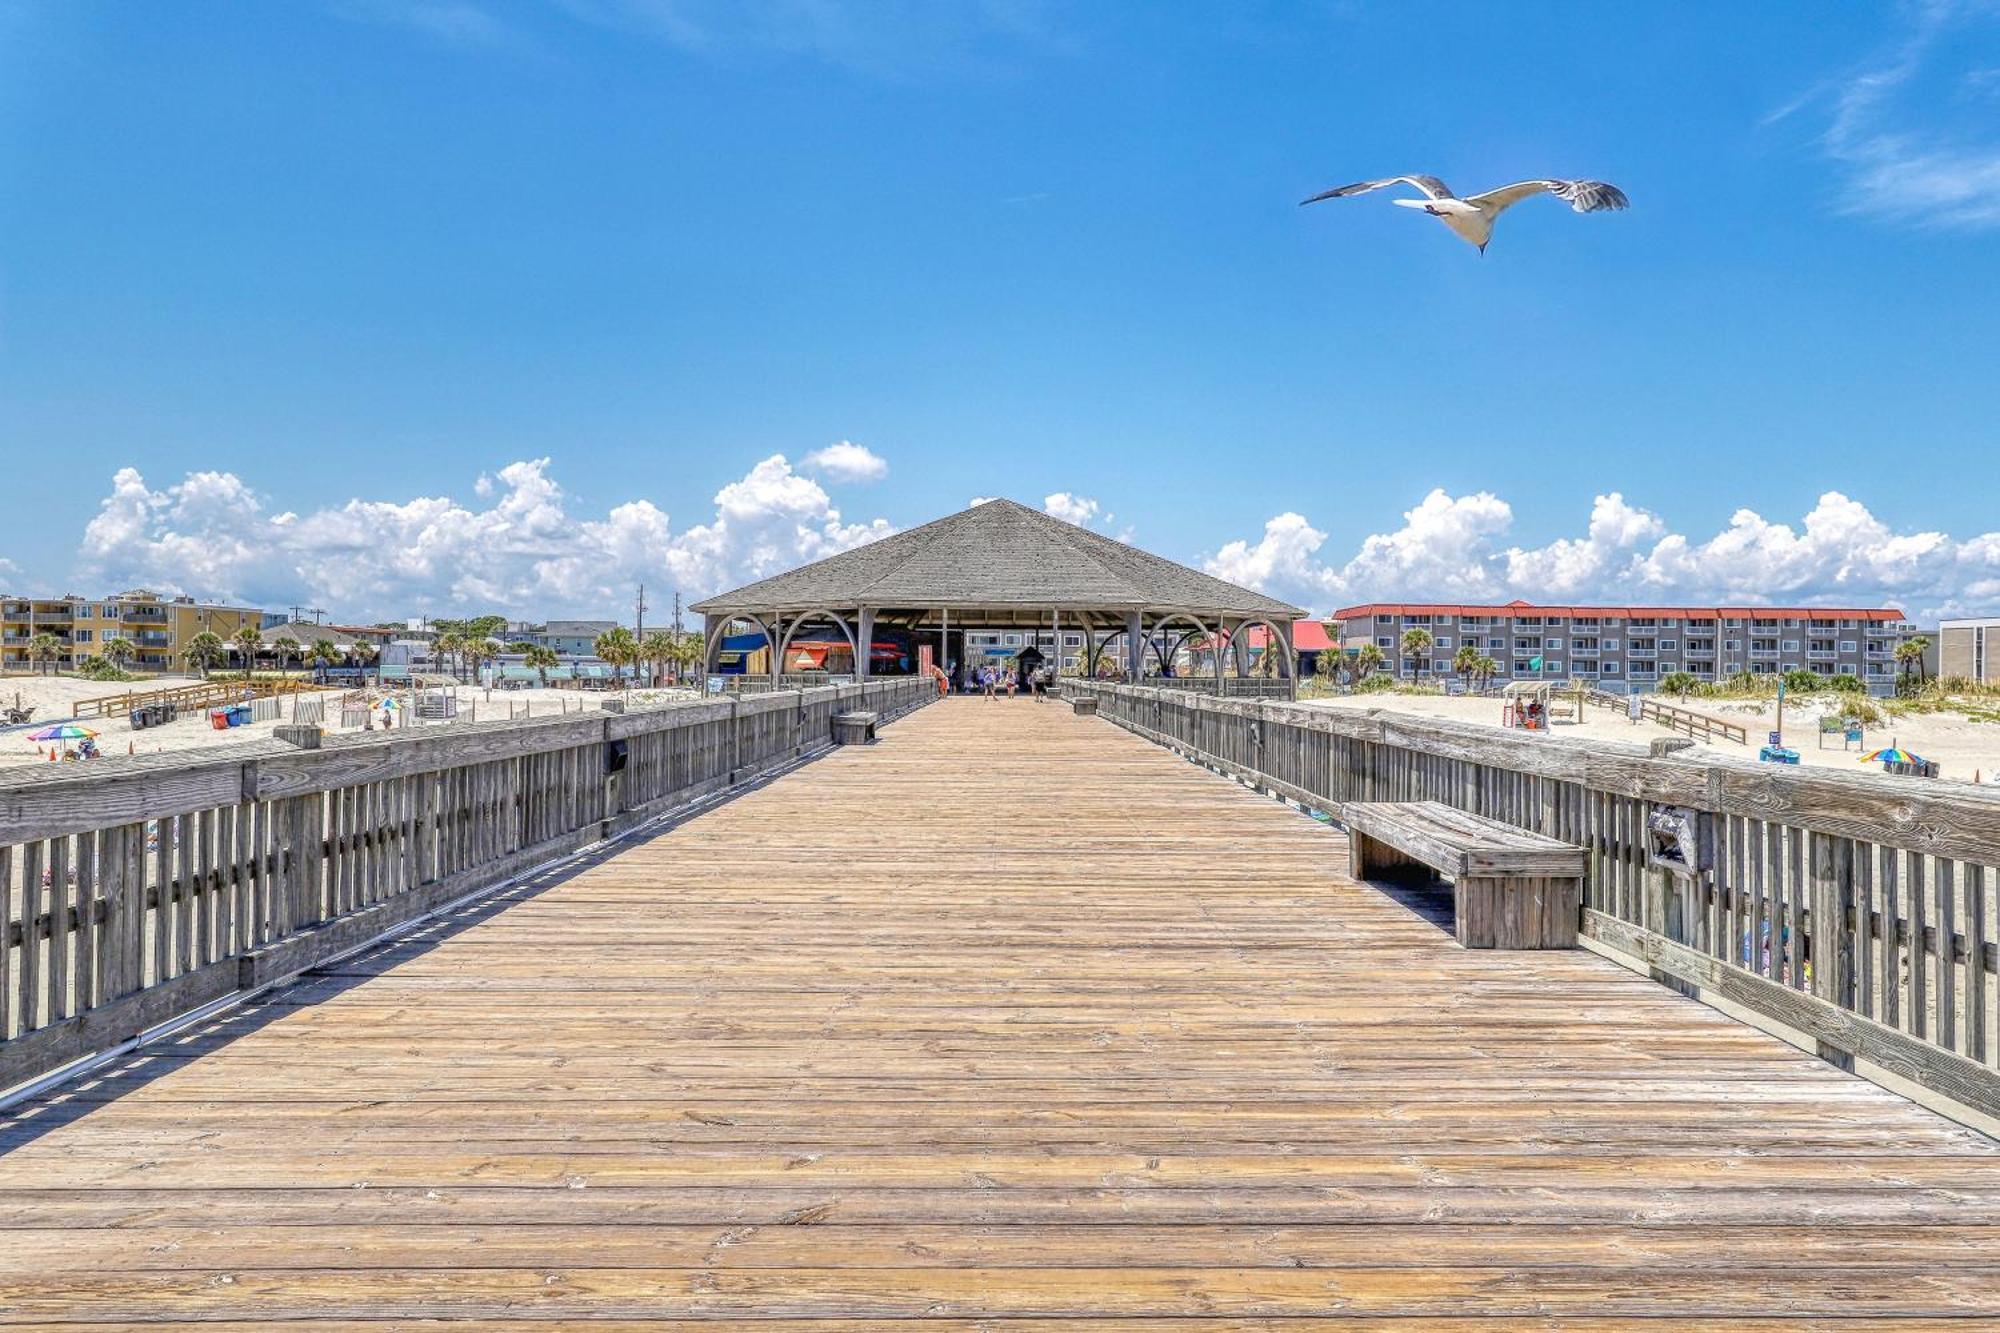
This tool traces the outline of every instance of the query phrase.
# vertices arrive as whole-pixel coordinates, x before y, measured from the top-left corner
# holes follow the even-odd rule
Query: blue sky
[[[487,604],[526,614],[613,609],[635,579],[694,595],[1000,494],[1036,503],[1311,605],[1422,595],[1898,601],[1920,612],[2000,608],[1994,456],[2000,267],[2000,14],[1993,5],[1070,5],[594,0],[305,0],[279,5],[0,0],[0,451],[5,457],[0,586],[92,589],[141,583],[375,616]],[[1464,194],[1539,175],[1603,177],[1631,194],[1631,211],[1578,217],[1552,198],[1520,204],[1484,256],[1382,194],[1297,208],[1324,186],[1406,170],[1438,173]]]

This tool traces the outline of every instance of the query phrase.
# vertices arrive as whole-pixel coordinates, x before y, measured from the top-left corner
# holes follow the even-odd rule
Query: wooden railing
[[[1293,680],[1281,677],[1251,677],[1225,676],[1219,680],[1211,674],[1194,673],[1185,676],[1171,677],[1149,677],[1143,682],[1145,687],[1232,698],[1257,698],[1290,700],[1293,696]]]
[[[1745,745],[1749,744],[1749,731],[1747,726],[1674,705],[1649,697],[1642,697],[1640,703],[1642,718],[1694,739],[1711,741],[1717,738]],[[1633,696],[1613,694],[1607,691],[1591,689],[1583,692],[1589,703],[1625,714],[1629,710]]]
[[[572,716],[326,739],[322,749],[297,749],[278,741],[245,742],[222,759],[156,755],[84,766],[34,766],[0,780],[0,1090],[126,1041],[142,1031],[244,989],[299,971],[450,901],[829,746],[834,714],[859,707],[892,717],[935,699],[932,682],[908,677],[859,685]]]
[[[73,718],[123,717],[138,708],[158,704],[171,704],[178,710],[194,710],[319,688],[306,682],[285,678],[254,678],[247,682],[240,680],[212,680],[181,686],[80,699],[72,707]]]
[[[1211,699],[1166,691],[1077,682],[1099,696],[1098,714],[1156,742],[1337,819],[1348,802],[1434,799],[1584,846],[1591,853],[1581,929],[1586,939],[1701,997],[1739,1006],[1816,1043],[1819,1053],[1849,1068],[1872,1066],[1990,1117],[2000,1109],[2000,794],[1967,785],[1766,765],[1741,760],[1650,755],[1643,747],[1519,733],[1380,711]],[[1687,810],[1697,850],[1692,874],[1660,867],[1649,817]]]

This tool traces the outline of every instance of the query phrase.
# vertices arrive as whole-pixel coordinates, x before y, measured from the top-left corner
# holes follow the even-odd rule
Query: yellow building
[[[199,602],[190,597],[165,597],[141,589],[103,598],[0,598],[0,670],[26,672],[40,669],[29,644],[43,633],[57,639],[57,655],[51,665],[56,670],[73,670],[93,658],[104,656],[106,645],[121,638],[134,647],[125,669],[164,674],[186,670],[183,654],[190,639],[207,630],[227,641],[242,627],[259,628],[262,618],[261,609]]]

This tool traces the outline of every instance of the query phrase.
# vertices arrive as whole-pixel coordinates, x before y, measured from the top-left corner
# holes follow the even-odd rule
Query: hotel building
[[[134,645],[135,654],[126,664],[127,670],[162,673],[185,670],[183,654],[189,640],[207,630],[228,641],[241,627],[259,628],[263,617],[260,609],[200,602],[188,597],[164,597],[140,589],[105,598],[0,596],[0,672],[32,672],[39,669],[29,646],[38,635],[50,634],[59,644],[51,668],[72,671],[94,657],[102,657],[105,644],[120,637]]]
[[[1826,677],[1851,672],[1874,694],[1892,694],[1899,669],[1894,650],[1919,630],[1899,610],[1878,608],[1539,605],[1517,600],[1504,605],[1373,603],[1343,608],[1332,616],[1340,649],[1350,653],[1371,642],[1382,652],[1386,669],[1405,678],[1423,674],[1449,675],[1459,647],[1469,645],[1499,663],[1503,678],[1582,679],[1612,692],[1649,691],[1666,674],[1683,670],[1706,682],[1742,673],[1782,673],[1805,668]],[[1419,657],[1402,653],[1403,634],[1418,627],[1431,634],[1432,645]]]

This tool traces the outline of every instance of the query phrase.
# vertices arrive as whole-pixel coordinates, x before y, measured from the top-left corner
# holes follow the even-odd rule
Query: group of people
[[[1010,698],[1016,697],[1019,690],[1025,686],[1038,703],[1043,697],[1048,684],[1046,671],[1041,669],[1020,673],[1011,668],[1000,668],[988,663],[979,667],[973,679],[976,686],[987,698],[996,698],[1002,690]]]

